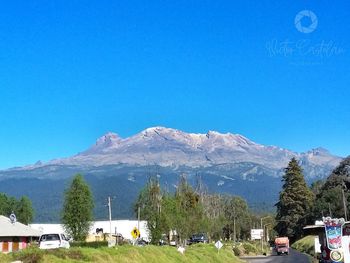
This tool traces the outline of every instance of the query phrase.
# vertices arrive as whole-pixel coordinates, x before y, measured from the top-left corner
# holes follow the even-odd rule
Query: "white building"
[[[110,234],[110,229],[112,234],[120,234],[126,239],[132,240],[133,238],[131,234],[132,231],[135,227],[138,228],[138,220],[111,220],[111,228],[110,225],[110,221],[94,221],[89,231],[89,235],[95,235],[97,229],[102,229],[104,233]],[[60,224],[31,224],[30,226],[34,229],[36,229],[44,233],[61,233],[68,234],[64,230],[63,226]],[[147,221],[140,221],[139,224],[140,237],[146,240],[149,240],[149,233],[147,227]]]

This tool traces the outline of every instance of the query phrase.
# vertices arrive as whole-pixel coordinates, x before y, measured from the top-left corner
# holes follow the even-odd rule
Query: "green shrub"
[[[12,254],[14,260],[18,260],[23,262],[24,263],[40,263],[44,255],[44,253],[43,251],[39,249],[34,247],[30,247],[30,248],[25,249]]]
[[[258,251],[258,249],[253,245],[249,243],[244,243],[243,246],[244,249],[246,254],[252,254],[250,253],[256,254]]]
[[[233,247],[233,251],[235,256],[241,256],[242,254],[241,250],[237,247]]]

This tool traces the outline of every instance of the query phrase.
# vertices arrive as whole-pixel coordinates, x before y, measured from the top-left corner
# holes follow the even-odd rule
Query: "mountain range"
[[[56,221],[60,218],[57,212],[62,205],[63,192],[70,178],[76,173],[82,173],[92,186],[96,204],[95,213],[97,218],[104,218],[105,210],[104,206],[105,198],[109,195],[117,195],[122,202],[115,204],[115,217],[129,217],[133,216],[132,207],[138,192],[146,182],[150,175],[157,175],[160,179],[161,183],[172,191],[178,179],[178,175],[185,173],[193,184],[200,176],[210,192],[217,192],[241,195],[251,203],[266,203],[268,207],[276,201],[280,187],[283,170],[293,156],[297,158],[303,168],[305,176],[308,182],[324,178],[338,165],[342,158],[334,155],[322,148],[313,149],[304,153],[299,153],[274,146],[268,146],[256,143],[241,135],[228,133],[224,134],[214,131],[210,131],[205,134],[187,133],[179,130],[162,127],[153,127],[127,138],[122,138],[114,133],[110,132],[97,139],[96,143],[86,150],[71,157],[56,159],[46,162],[39,161],[35,164],[22,167],[18,167],[0,171],[0,191],[17,196],[25,194],[32,198],[34,206],[37,211],[36,221]]]

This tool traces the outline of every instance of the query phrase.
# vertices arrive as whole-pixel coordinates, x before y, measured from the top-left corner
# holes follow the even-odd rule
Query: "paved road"
[[[278,256],[274,255],[267,257],[244,258],[242,259],[244,260],[248,262],[246,263],[309,263],[308,257],[303,254],[298,252],[294,250],[290,250],[290,254],[288,256],[284,255]]]

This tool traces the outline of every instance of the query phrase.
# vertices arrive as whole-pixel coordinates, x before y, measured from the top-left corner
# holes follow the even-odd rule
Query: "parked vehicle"
[[[66,249],[70,248],[70,245],[68,240],[64,234],[53,233],[49,234],[42,234],[39,240],[39,248],[42,249],[49,249],[62,248],[66,248]]]
[[[149,244],[150,243],[142,238],[138,238],[136,241],[135,245],[140,246],[144,246]]]
[[[171,240],[170,242],[169,240],[169,245],[172,246],[177,246],[178,242],[175,240]]]
[[[289,241],[288,237],[277,237],[275,240],[275,248],[277,255],[285,254],[288,255],[289,253]]]
[[[192,235],[188,242],[191,246],[191,244],[200,243],[209,243],[209,240],[206,234],[204,233],[200,233]]]

